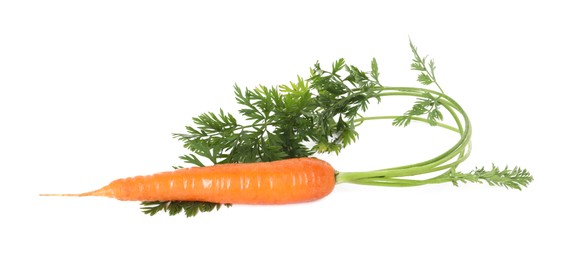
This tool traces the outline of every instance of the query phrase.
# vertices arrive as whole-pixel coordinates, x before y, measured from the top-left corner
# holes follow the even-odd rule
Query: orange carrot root
[[[221,203],[246,204],[284,204],[316,200],[326,196],[332,191],[335,185],[335,171],[327,162],[313,158],[295,158],[279,161],[255,163],[223,164],[205,167],[184,168],[173,171],[146,176],[139,176],[115,180],[103,188],[89,192],[77,194],[40,194],[40,196],[71,196],[75,197],[92,196],[103,196],[123,200],[150,201],[203,201]]]

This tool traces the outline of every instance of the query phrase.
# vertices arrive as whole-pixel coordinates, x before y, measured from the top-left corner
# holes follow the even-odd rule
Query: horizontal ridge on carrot
[[[431,184],[450,183],[457,185],[461,183],[487,183],[491,185],[520,190],[534,180],[526,169],[492,166],[489,170],[483,167],[464,172],[457,170],[458,166],[470,156],[472,128],[468,115],[456,101],[445,93],[436,78],[434,60],[420,54],[410,40],[410,47],[413,54],[411,69],[418,73],[417,81],[423,85],[436,85],[436,90],[420,87],[384,86],[379,80],[379,71],[376,59],[371,60],[370,71],[362,71],[357,67],[346,64],[344,59],[336,60],[329,69],[323,69],[318,62],[312,67],[308,78],[298,77],[297,81],[269,88],[264,86],[251,89],[234,86],[236,102],[244,108],[238,110],[244,121],[220,109],[218,113],[207,112],[193,118],[194,126],[186,126],[186,132],[172,135],[183,143],[190,153],[180,157],[184,162],[198,167],[181,168],[152,175],[119,179],[98,190],[77,194],[43,194],[47,196],[102,196],[123,200],[142,201],[142,212],[151,215],[163,211],[173,215],[183,212],[188,216],[217,209],[222,205],[241,204],[283,204],[305,202],[321,199],[331,193],[336,185],[342,183],[392,187],[408,187]],[[353,172],[337,171],[327,162],[312,157],[316,154],[337,153],[359,139],[358,127],[372,120],[391,120],[394,126],[405,127],[413,122],[426,123],[431,126],[447,130],[460,138],[450,148],[435,157],[419,162],[391,168]],[[413,106],[406,111],[397,114],[365,116],[371,100],[379,102],[391,96],[415,99]],[[210,163],[202,163],[203,158]],[[425,178],[412,178],[421,175]]]

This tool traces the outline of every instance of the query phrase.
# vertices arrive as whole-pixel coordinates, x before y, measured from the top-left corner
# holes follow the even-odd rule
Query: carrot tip
[[[79,194],[39,194],[39,196],[83,196],[85,195]]]
[[[110,196],[110,198],[112,194],[110,194],[103,188],[101,189],[83,193],[73,194],[39,194],[39,196],[57,196],[72,197],[76,197],[95,196]]]

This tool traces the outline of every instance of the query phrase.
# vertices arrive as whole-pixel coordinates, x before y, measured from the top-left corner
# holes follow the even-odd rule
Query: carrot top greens
[[[363,71],[352,65],[346,64],[343,58],[333,63],[331,69],[322,69],[319,63],[314,64],[307,79],[298,77],[296,82],[274,87],[261,86],[251,89],[234,86],[236,101],[242,107],[239,111],[244,120],[238,120],[231,114],[220,109],[218,113],[208,112],[193,118],[194,126],[186,126],[186,133],[178,133],[173,136],[183,142],[189,153],[180,157],[185,163],[201,166],[212,164],[273,161],[282,159],[311,156],[317,153],[338,153],[350,144],[356,141],[359,135],[356,129],[366,120],[392,120],[392,125],[405,127],[415,120],[456,132],[460,137],[459,141],[444,153],[423,162],[391,168],[361,172],[339,172],[336,176],[336,183],[351,183],[369,185],[403,187],[447,182],[458,183],[476,182],[516,189],[527,186],[533,179],[527,170],[518,168],[499,168],[493,165],[491,169],[478,168],[468,173],[457,172],[457,166],[469,156],[471,148],[471,126],[468,116],[457,102],[444,93],[436,79],[434,60],[420,56],[415,46],[410,42],[413,57],[411,69],[418,72],[417,81],[425,86],[434,85],[438,90],[413,87],[392,87],[382,85],[379,81],[379,70],[375,58],[371,62],[370,71]],[[194,201],[151,201],[142,203],[142,212],[153,215],[160,211],[175,215],[183,212],[187,217],[220,208],[222,204]],[[417,98],[414,105],[402,115],[363,117],[362,112],[366,111],[371,100],[378,102],[388,96],[401,96]],[[436,173],[433,177],[413,179],[408,177],[428,173]],[[444,113],[452,118],[455,125],[443,123]]]

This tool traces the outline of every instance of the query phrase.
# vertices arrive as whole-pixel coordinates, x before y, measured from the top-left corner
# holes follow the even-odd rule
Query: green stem
[[[380,120],[387,119],[392,120],[400,116],[396,115],[393,115],[391,116],[376,116],[364,117],[362,116],[354,120],[355,123],[361,123],[365,121],[376,120]],[[459,132],[458,128],[442,123],[437,123],[437,126],[459,133]],[[423,122],[428,122],[429,124],[429,120],[419,117],[412,117],[412,120]]]
[[[470,154],[471,148],[470,140],[471,136],[471,127],[469,119],[467,115],[458,103],[442,92],[419,88],[405,87],[382,87],[381,96],[409,96],[425,98],[426,92],[437,96],[437,100],[449,113],[456,123],[457,127],[438,122],[436,126],[459,133],[460,137],[459,141],[449,149],[443,153],[431,159],[417,163],[391,168],[377,170],[354,172],[340,172],[336,177],[336,183],[349,183],[386,186],[412,186],[449,181],[451,179],[445,177],[457,167],[462,162],[467,159]],[[448,171],[433,178],[422,180],[414,180],[397,178],[400,177],[411,176],[441,171],[448,169]],[[395,116],[377,116],[373,117],[362,117],[355,120],[355,122],[361,122],[371,120],[395,119]],[[415,121],[432,123],[428,119],[417,117],[411,117]]]

